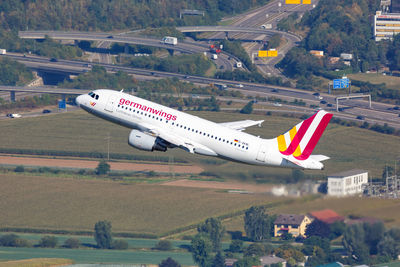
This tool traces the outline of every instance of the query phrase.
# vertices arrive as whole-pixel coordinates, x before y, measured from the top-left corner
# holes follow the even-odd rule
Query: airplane
[[[324,165],[320,162],[330,158],[323,155],[311,155],[312,152],[333,115],[323,110],[319,111],[309,118],[299,123],[287,132],[272,139],[265,139],[243,132],[247,127],[256,125],[261,126],[262,121],[246,120],[231,122],[217,123],[192,115],[119,91],[104,89],[99,89],[77,97],[76,104],[86,111],[101,118],[132,129],[128,138],[128,144],[143,151],[165,151],[170,148],[180,148],[188,152],[202,155],[219,157],[227,160],[254,165],[262,165],[295,168],[322,170]]]

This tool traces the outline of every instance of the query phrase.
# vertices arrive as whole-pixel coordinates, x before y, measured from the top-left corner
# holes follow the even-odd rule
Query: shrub
[[[24,166],[20,165],[16,167],[14,171],[17,172],[24,172],[25,170],[24,171]]]
[[[57,246],[58,240],[55,236],[45,236],[40,239],[38,246],[41,247],[53,248]]]
[[[156,244],[155,249],[160,250],[167,251],[172,249],[172,243],[168,240],[161,240]]]
[[[78,248],[80,245],[80,240],[76,238],[70,238],[66,240],[65,241],[63,246],[67,248]]]

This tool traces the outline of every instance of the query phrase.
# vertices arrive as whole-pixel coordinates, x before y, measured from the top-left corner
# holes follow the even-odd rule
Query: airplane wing
[[[242,131],[249,127],[256,125],[258,125],[260,128],[263,121],[264,123],[264,120],[255,121],[253,120],[243,120],[241,121],[229,122],[219,123],[220,125],[233,129],[240,131]]]
[[[156,136],[168,142],[169,143],[181,148],[191,153],[195,153],[204,155],[213,156],[217,156],[217,153],[207,147],[187,138],[181,137],[176,135],[169,131],[163,130],[156,128],[151,125],[144,126],[149,129],[147,130],[151,135]]]

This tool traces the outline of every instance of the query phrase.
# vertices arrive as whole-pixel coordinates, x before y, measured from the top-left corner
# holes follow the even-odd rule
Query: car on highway
[[[327,101],[323,100],[322,101],[321,99],[320,104],[327,104]]]
[[[281,103],[277,102],[276,102],[272,105],[279,107],[283,106],[282,105]]]
[[[272,92],[278,92],[278,89],[272,89]]]
[[[316,92],[317,93],[313,93],[313,96],[320,96],[320,93]]]
[[[236,84],[236,87],[243,88],[243,84]]]
[[[363,120],[366,118],[364,116],[360,115],[359,115],[355,118],[359,120]]]
[[[58,62],[58,59],[57,59],[53,57],[53,58],[50,59],[51,62]]]
[[[44,114],[51,113],[51,110],[45,109],[41,112]]]
[[[333,105],[329,103],[328,102],[327,107],[333,107]]]
[[[400,110],[400,107],[399,106],[395,106],[394,108],[393,106],[393,110]]]

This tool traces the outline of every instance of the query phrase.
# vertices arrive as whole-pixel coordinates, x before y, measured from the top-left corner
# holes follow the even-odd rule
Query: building
[[[288,233],[293,235],[291,236],[297,237],[300,235],[304,237],[305,237],[305,234],[306,228],[312,221],[309,217],[305,215],[287,214],[280,214],[276,219],[274,222],[274,236],[276,237],[280,236],[285,233]]]
[[[355,170],[351,170],[342,172],[330,175],[328,175],[328,185],[327,183],[328,191],[328,195],[333,196],[339,196],[337,197],[359,194],[363,192],[363,185],[368,184],[368,172],[364,170],[353,169]]]
[[[331,224],[337,221],[343,221],[346,219],[342,216],[341,216],[334,211],[329,209],[327,209],[323,210],[310,212],[310,217],[314,219],[316,219],[323,222],[327,224]]]
[[[286,260],[282,258],[278,257],[274,255],[270,255],[272,256],[264,256],[260,257],[261,266],[267,266],[267,267],[271,265],[272,264],[276,264],[281,263],[281,265],[282,267],[286,267]]]
[[[324,55],[324,51],[316,50],[310,50],[309,52],[310,54],[315,56],[318,57],[323,57]]]
[[[385,39],[392,39],[394,35],[400,33],[400,13],[382,13],[381,11],[377,11],[375,16],[374,17],[374,37],[376,41],[379,41]]]
[[[394,13],[400,13],[400,0],[391,0],[391,12]]]

